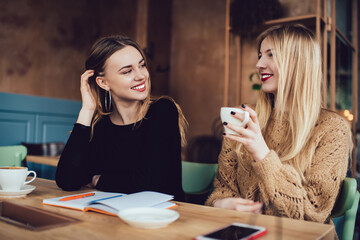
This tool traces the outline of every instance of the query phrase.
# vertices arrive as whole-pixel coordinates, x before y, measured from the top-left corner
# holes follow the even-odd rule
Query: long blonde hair
[[[280,25],[272,27],[261,33],[258,39],[258,48],[259,50],[262,42],[265,38],[271,39],[273,46],[272,53],[279,72],[278,87],[275,100],[274,95],[260,91],[260,95],[256,105],[256,110],[262,132],[264,133],[268,123],[270,116],[273,111],[277,119],[283,122],[286,111],[286,119],[289,123],[288,141],[291,143],[283,147],[280,158],[282,162],[288,162],[295,167],[304,181],[304,174],[310,166],[314,149],[310,149],[310,145],[306,146],[311,136],[311,133],[319,117],[322,105],[322,92],[323,82],[321,52],[319,44],[314,34],[304,26],[300,25]]]
[[[96,81],[96,77],[100,76],[104,69],[106,61],[111,55],[127,46],[131,46],[138,50],[144,59],[146,65],[147,63],[146,56],[139,45],[132,39],[124,36],[117,35],[101,38],[95,42],[91,49],[91,51],[85,63],[85,67],[88,71],[90,69],[95,71],[94,75],[89,79],[89,83],[92,92],[96,99],[97,106],[92,119],[90,141],[92,139],[94,131],[94,127],[103,116],[111,114],[113,107],[113,103],[108,111],[105,110],[105,90],[99,87]],[[156,97],[150,96],[151,88],[151,82],[149,77],[147,90],[148,94],[144,100],[140,101],[140,108],[137,115],[137,119],[141,119],[140,124],[145,116],[151,104],[162,98],[166,98],[172,101],[178,109],[179,120],[179,127],[182,146],[186,145],[186,139],[185,134],[188,124],[179,105],[171,98],[167,96]]]

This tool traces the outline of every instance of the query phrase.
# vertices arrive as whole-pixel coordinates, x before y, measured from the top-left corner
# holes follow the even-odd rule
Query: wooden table
[[[173,209],[180,213],[180,218],[166,228],[149,230],[133,228],[123,222],[120,218],[93,212],[85,212],[52,206],[42,205],[42,199],[47,198],[56,197],[88,191],[89,189],[73,192],[66,192],[58,189],[54,181],[42,179],[37,179],[31,184],[36,186],[36,189],[26,197],[22,198],[7,199],[15,203],[24,204],[65,215],[82,220],[80,222],[69,225],[36,232],[28,230],[0,221],[0,239],[87,239],[85,240],[95,239],[193,239],[194,237],[211,231],[233,222],[238,222],[248,224],[263,226],[268,229],[268,233],[259,239],[282,239],[286,240],[291,239],[334,239],[334,226],[330,225],[257,214],[244,213],[228,210],[198,205],[180,202],[177,202],[179,206]]]
[[[39,164],[43,164],[51,166],[55,166],[56,167],[58,163],[60,156],[41,156],[27,155],[26,160],[28,162],[37,163]]]

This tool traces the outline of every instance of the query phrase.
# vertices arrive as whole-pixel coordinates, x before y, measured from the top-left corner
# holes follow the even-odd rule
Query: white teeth
[[[130,88],[132,89],[141,89],[145,87],[145,84],[140,85],[135,87]]]
[[[260,76],[263,78],[267,78],[273,76],[269,74],[264,75]]]

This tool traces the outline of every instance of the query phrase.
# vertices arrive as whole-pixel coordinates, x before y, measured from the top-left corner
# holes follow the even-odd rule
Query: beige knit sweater
[[[219,158],[218,171],[214,180],[214,190],[205,203],[212,206],[215,200],[231,197],[240,197],[264,203],[264,214],[279,216],[285,216],[290,218],[320,222],[327,222],[337,197],[342,181],[345,177],[348,165],[350,141],[350,132],[348,122],[338,114],[327,110],[322,110],[318,121],[313,132],[309,143],[316,145],[309,173],[304,176],[307,182],[303,183],[297,171],[289,164],[280,162],[278,154],[281,154],[281,146],[287,144],[285,135],[289,126],[288,122],[282,123],[271,117],[264,137],[268,146],[271,151],[262,161],[254,162],[249,154],[244,150],[238,154],[233,150],[233,141],[225,138]]]

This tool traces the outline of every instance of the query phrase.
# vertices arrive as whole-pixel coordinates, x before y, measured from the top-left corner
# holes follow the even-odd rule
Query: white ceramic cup
[[[236,125],[244,126],[248,123],[249,119],[249,113],[239,108],[229,107],[221,107],[220,115],[221,117],[221,121],[224,122],[230,123]],[[231,114],[232,111],[235,112],[239,113],[244,114],[244,120],[242,121],[236,118],[232,115]],[[238,135],[240,135],[239,134],[230,129],[225,125],[224,127],[225,133],[229,134]]]
[[[29,183],[36,179],[36,172],[31,170],[29,172],[27,167],[0,167],[0,186],[3,191],[19,191],[24,185]],[[32,173],[34,176],[28,181],[26,181],[27,176]]]

